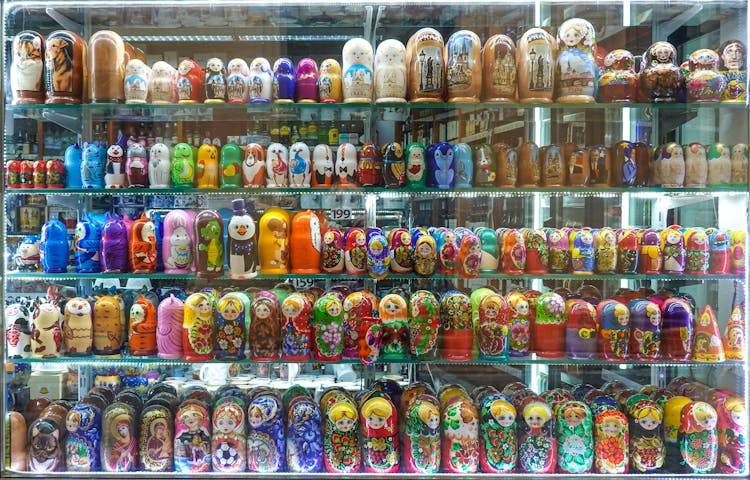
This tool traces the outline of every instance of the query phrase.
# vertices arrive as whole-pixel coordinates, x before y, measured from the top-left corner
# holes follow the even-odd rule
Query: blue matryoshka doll
[[[245,358],[245,347],[248,335],[248,327],[250,323],[250,298],[243,292],[231,292],[218,299],[216,313],[216,345],[215,358],[228,360]]]
[[[293,62],[288,58],[278,58],[273,66],[273,99],[274,103],[293,103],[295,92],[295,71]]]
[[[390,257],[387,238],[380,228],[369,228],[366,234],[367,256],[367,268],[368,272],[373,278],[380,279],[385,278],[389,271],[390,261]]]
[[[320,471],[323,466],[323,446],[321,430],[322,417],[318,404],[308,397],[301,396],[294,399],[290,402],[287,412],[286,457],[287,471],[298,473],[310,473]]]
[[[427,183],[429,187],[446,190],[455,188],[455,173],[456,169],[455,154],[450,144],[445,142],[442,142],[437,144],[431,145],[427,148],[428,172],[428,179]]]
[[[44,273],[62,273],[66,272],[70,255],[69,250],[68,236],[65,225],[58,218],[53,218],[45,223],[42,227],[40,245],[39,244],[41,268]]]
[[[472,188],[473,168],[472,153],[471,148],[467,143],[458,143],[453,146],[453,150],[455,162],[455,188]]]
[[[594,249],[594,234],[592,230],[585,228],[583,229],[575,229],[570,232],[570,242],[569,240],[572,272],[579,275],[587,275],[593,273],[595,260]]]
[[[91,472],[100,470],[101,423],[101,410],[92,404],[80,403],[67,412],[66,423],[67,434],[65,438],[65,446],[66,470],[76,472]]]
[[[284,413],[281,401],[277,395],[267,390],[257,390],[250,393],[247,413],[248,425],[247,448],[247,471],[265,473],[283,471],[285,460]]]

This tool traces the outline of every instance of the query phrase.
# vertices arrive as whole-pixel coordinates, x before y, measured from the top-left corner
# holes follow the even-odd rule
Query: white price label
[[[315,285],[314,279],[308,278],[291,278],[291,283],[296,290],[302,290],[306,289],[311,288]]]
[[[354,214],[351,209],[343,208],[339,208],[335,209],[330,210],[329,218],[332,220],[350,220],[354,218]]]

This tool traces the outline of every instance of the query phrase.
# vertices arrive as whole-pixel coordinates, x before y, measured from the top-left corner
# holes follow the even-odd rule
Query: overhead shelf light
[[[296,41],[348,41],[352,37],[345,35],[240,35],[237,39],[241,41],[260,42],[273,42]]]
[[[122,37],[125,41],[138,42],[224,42],[233,41],[234,37],[230,35],[123,35]]]

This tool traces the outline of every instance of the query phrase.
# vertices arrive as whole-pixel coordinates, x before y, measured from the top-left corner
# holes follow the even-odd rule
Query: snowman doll
[[[396,102],[401,103],[405,103],[406,89],[406,48],[400,41],[392,39],[384,41],[378,46],[375,57],[375,89],[376,103]]]

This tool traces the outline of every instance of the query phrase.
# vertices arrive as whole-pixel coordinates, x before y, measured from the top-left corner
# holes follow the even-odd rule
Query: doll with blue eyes
[[[509,473],[515,470],[517,459],[516,409],[504,395],[497,393],[488,395],[482,399],[480,417],[480,466],[483,473]]]
[[[593,26],[588,21],[578,18],[568,20],[561,25],[558,34],[558,44],[560,49],[557,59],[557,67],[556,74],[558,82],[558,92],[556,101],[560,103],[593,103],[595,99],[598,71],[597,64],[594,57],[595,43],[595,32]]]

